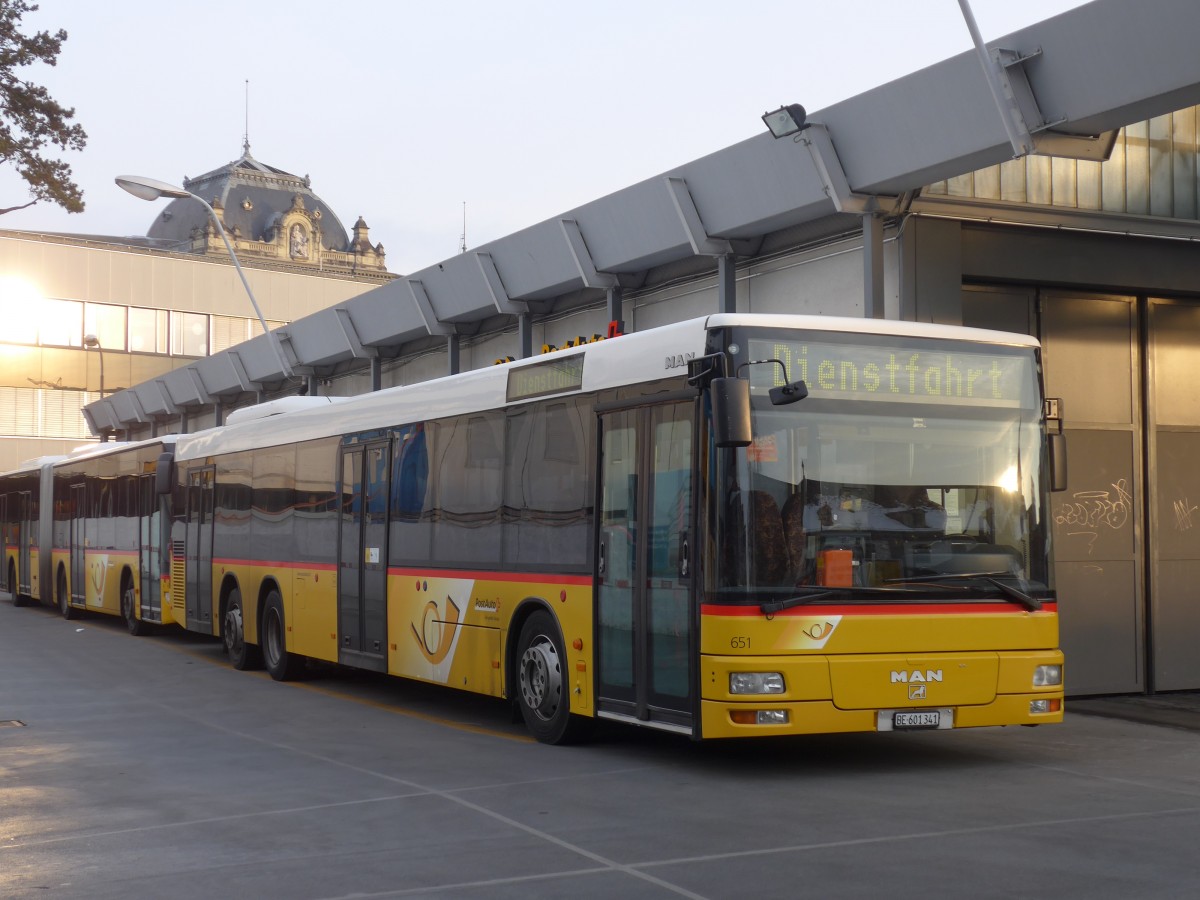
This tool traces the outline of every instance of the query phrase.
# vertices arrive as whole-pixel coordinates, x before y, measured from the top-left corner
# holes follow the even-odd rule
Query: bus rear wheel
[[[242,599],[239,590],[233,589],[230,594],[227,603],[227,608],[223,623],[222,633],[225,650],[235,669],[242,670],[257,669],[261,664],[261,653],[258,646],[246,642],[245,638]]]
[[[17,607],[24,606],[26,602],[24,597],[20,595],[16,578],[15,567],[10,563],[8,570],[7,582],[11,595],[12,604]]]
[[[286,631],[282,599],[277,591],[272,590],[266,598],[260,637],[261,641],[265,668],[274,680],[283,681],[295,679],[300,673],[304,662],[303,658],[286,650]]]
[[[563,642],[552,616],[542,609],[528,617],[521,630],[517,648],[517,673],[518,703],[527,728],[539,742],[551,744],[569,743],[580,738],[585,722],[570,714],[569,686]]]
[[[126,577],[122,582],[121,595],[121,613],[125,621],[129,633],[134,636],[139,636],[149,633],[150,625],[137,617],[135,591],[131,578]]]
[[[60,570],[57,581],[57,596],[59,609],[63,617],[68,620],[72,620],[78,617],[79,613],[70,603],[71,598],[68,590],[67,581],[64,573]]]

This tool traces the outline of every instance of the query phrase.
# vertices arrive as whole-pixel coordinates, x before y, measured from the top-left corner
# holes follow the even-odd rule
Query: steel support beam
[[[696,206],[685,178],[677,176],[666,176],[665,180],[673,205],[695,254],[701,256],[723,257],[733,253],[732,245],[726,240],[710,238]]]
[[[584,241],[578,222],[573,219],[560,219],[560,226],[576,268],[585,288],[607,289],[620,285],[615,275],[598,271]]]
[[[520,358],[525,359],[529,358],[533,356],[533,336],[532,332],[533,324],[533,314],[530,312],[524,312],[518,318],[518,333],[520,349]]]
[[[718,256],[718,311],[724,313],[733,313],[737,312],[736,287],[736,257],[731,253]]]
[[[885,318],[884,301],[883,221],[880,216],[868,213],[862,216],[863,228],[864,317],[880,319]]]
[[[406,283],[408,287],[416,309],[428,334],[432,336],[453,334],[453,329],[441,322],[437,317],[424,285],[421,281],[414,279],[407,279]]]
[[[624,333],[625,329],[623,319],[623,291],[619,286],[608,289],[606,298],[607,308],[607,316],[611,329],[612,323],[616,323],[616,329],[618,333]]]

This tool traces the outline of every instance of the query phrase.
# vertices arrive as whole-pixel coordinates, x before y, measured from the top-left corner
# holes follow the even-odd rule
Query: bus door
[[[390,463],[389,442],[381,441],[342,447],[340,462],[340,482],[338,615],[339,663],[383,672],[387,672],[387,578],[388,486]]]
[[[31,492],[23,491],[16,494],[19,508],[17,517],[19,534],[18,541],[18,590],[14,592],[27,597],[31,595],[31,547],[37,532],[37,523],[32,520]]]
[[[155,491],[155,474],[141,475],[137,481],[137,494],[139,533],[139,618],[161,622],[160,593],[160,582],[162,537],[158,512],[159,498]]]
[[[86,606],[86,563],[88,500],[86,483],[76,483],[69,486],[71,506],[71,516],[69,524],[70,606]]]
[[[600,509],[598,519],[597,571],[598,713],[605,717],[633,719],[691,733],[695,653],[691,602],[691,526],[693,403],[685,402],[601,414]]]
[[[212,593],[213,522],[215,477],[215,470],[212,466],[188,471],[188,481],[185,544],[186,572],[186,611],[187,629],[213,634]]]

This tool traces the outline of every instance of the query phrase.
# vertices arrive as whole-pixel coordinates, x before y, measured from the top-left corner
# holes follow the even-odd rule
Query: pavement
[[[1200,732],[1200,692],[1189,691],[1140,695],[1112,696],[1081,698],[1067,698],[1066,707],[1068,713],[1088,715]]]

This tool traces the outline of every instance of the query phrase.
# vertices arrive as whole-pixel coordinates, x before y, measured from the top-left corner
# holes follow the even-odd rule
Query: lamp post
[[[100,342],[98,338],[95,334],[90,333],[84,336],[83,341],[84,347],[89,349],[94,348],[98,351],[100,364],[100,397],[103,401],[105,395],[104,378],[104,363],[103,350]]]
[[[215,224],[238,273],[252,306],[275,353],[282,372],[288,378],[294,377],[294,372],[288,363],[280,345],[278,337],[270,331],[234,250],[226,234],[224,227],[212,206],[201,197],[184,189],[158,180],[137,176],[120,176],[115,179],[117,185],[134,196],[144,200],[151,201],[166,197],[175,199],[188,198],[196,200],[205,208]]]

